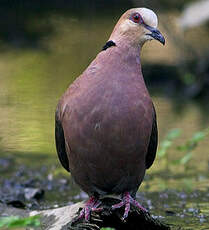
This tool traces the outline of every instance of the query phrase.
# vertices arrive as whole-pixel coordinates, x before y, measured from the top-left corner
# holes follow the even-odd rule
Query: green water
[[[51,15],[50,21],[54,29],[54,33],[41,39],[40,44],[45,49],[14,49],[2,44],[4,52],[0,53],[0,109],[1,113],[0,126],[0,157],[9,157],[15,159],[15,165],[26,165],[32,168],[38,168],[45,165],[54,176],[67,177],[67,173],[61,167],[57,159],[54,140],[54,112],[58,100],[70,83],[86,68],[89,63],[101,49],[113,27],[111,17],[98,19],[94,24],[89,20],[78,20],[80,18]],[[169,130],[175,128],[179,128],[183,131],[181,137],[176,140],[166,159],[157,157],[153,166],[147,173],[145,180],[139,189],[145,197],[151,200],[153,208],[150,212],[154,215],[161,215],[163,220],[176,225],[182,225],[186,229],[209,229],[209,186],[208,166],[209,158],[209,138],[204,139],[195,150],[191,159],[186,168],[182,165],[172,165],[168,163],[184,154],[179,152],[174,147],[186,142],[195,132],[205,129],[209,126],[209,117],[205,110],[207,104],[200,106],[201,102],[188,102],[182,103],[181,99],[177,101],[162,94],[155,94],[151,92],[158,116],[160,143]],[[162,62],[166,64],[176,60],[176,54],[169,44],[165,48],[154,42],[149,46],[144,47],[143,54],[144,63],[148,62],[151,55],[151,62]],[[71,185],[71,190],[61,198],[58,191],[46,195],[46,202],[56,204],[80,200],[74,197],[80,191],[75,185]],[[176,212],[170,216],[165,214],[164,209]],[[159,50],[158,55],[155,53],[152,57],[150,49]],[[12,169],[3,173],[5,177],[10,176]],[[167,53],[173,51],[173,55],[167,59]]]

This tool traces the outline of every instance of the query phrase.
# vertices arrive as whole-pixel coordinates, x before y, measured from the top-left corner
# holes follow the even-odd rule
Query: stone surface
[[[134,230],[138,229],[143,230],[168,230],[171,228],[165,224],[154,218],[147,212],[142,211],[132,206],[128,218],[124,220],[122,218],[124,212],[124,208],[113,210],[111,208],[113,204],[118,203],[119,200],[115,198],[103,198],[101,206],[103,211],[97,212],[92,212],[91,217],[89,222],[87,222],[83,219],[76,221],[72,221],[77,215],[79,209],[84,206],[84,202],[80,202],[72,205],[53,209],[34,211],[27,210],[10,207],[0,204],[0,216],[17,216],[24,217],[31,216],[40,215],[41,219],[41,227],[37,228],[40,230],[77,230],[88,229],[90,230],[101,229],[101,227],[111,227],[115,229],[126,230]]]
[[[79,208],[82,208],[84,204],[84,202],[80,202],[69,206],[65,206],[60,208],[46,210],[40,211],[33,211],[28,214],[31,216],[38,215],[39,213],[42,217],[42,221],[41,219],[42,225],[43,225],[45,230],[60,230],[67,224],[72,221],[72,220],[76,215],[77,211],[78,213]]]

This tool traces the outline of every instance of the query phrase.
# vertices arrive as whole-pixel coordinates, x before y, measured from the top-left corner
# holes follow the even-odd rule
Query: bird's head
[[[164,45],[165,43],[165,39],[158,29],[157,28],[158,23],[158,19],[156,15],[152,10],[145,8],[134,8],[125,12],[121,17],[115,27],[111,35],[109,40],[111,40],[117,44],[118,43],[124,42],[132,45],[139,45],[142,47],[145,42],[149,40],[153,40],[153,39],[157,40]]]

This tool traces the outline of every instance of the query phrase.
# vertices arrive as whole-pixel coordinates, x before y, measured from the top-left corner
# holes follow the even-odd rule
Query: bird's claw
[[[102,202],[94,197],[90,197],[88,201],[86,203],[84,207],[81,211],[79,216],[76,219],[76,221],[81,220],[79,219],[85,218],[86,221],[89,221],[91,212],[93,211],[96,212],[102,211],[102,208],[98,208],[101,204]]]
[[[124,221],[128,216],[128,214],[130,210],[130,206],[131,204],[136,207],[137,207],[145,212],[147,212],[147,211],[144,207],[140,205],[140,203],[136,201],[136,200],[132,198],[129,192],[125,192],[124,194],[121,202],[117,204],[113,205],[112,206],[113,211],[115,209],[122,208],[120,207],[125,206],[125,210],[124,214],[122,218]]]

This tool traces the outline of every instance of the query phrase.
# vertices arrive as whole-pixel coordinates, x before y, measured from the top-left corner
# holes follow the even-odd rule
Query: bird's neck
[[[138,57],[140,58],[141,51],[141,47],[139,45],[133,46],[127,43],[118,43],[120,42],[116,43],[116,45],[118,49],[119,50],[120,50],[124,57]]]
[[[124,62],[133,66],[134,65],[136,65],[139,69],[141,72],[141,61],[140,59],[141,49],[140,45],[138,45],[134,46],[128,43],[121,42],[117,42],[115,47],[121,59],[123,59]]]
[[[139,80],[140,78],[142,82],[144,81],[141,68],[141,63],[140,59],[141,47],[138,45],[135,46],[130,44],[118,41],[108,40],[106,44],[104,45],[102,50],[97,57],[93,62],[91,65],[91,69],[96,65],[98,69],[99,63],[108,63],[108,65],[102,65],[102,69],[107,68],[106,66],[114,66],[113,70],[111,67],[111,72],[115,71],[117,72],[118,71],[131,78],[131,76],[135,77]],[[115,74],[115,76],[119,76],[121,75]],[[108,72],[109,70],[110,69],[105,70]]]

